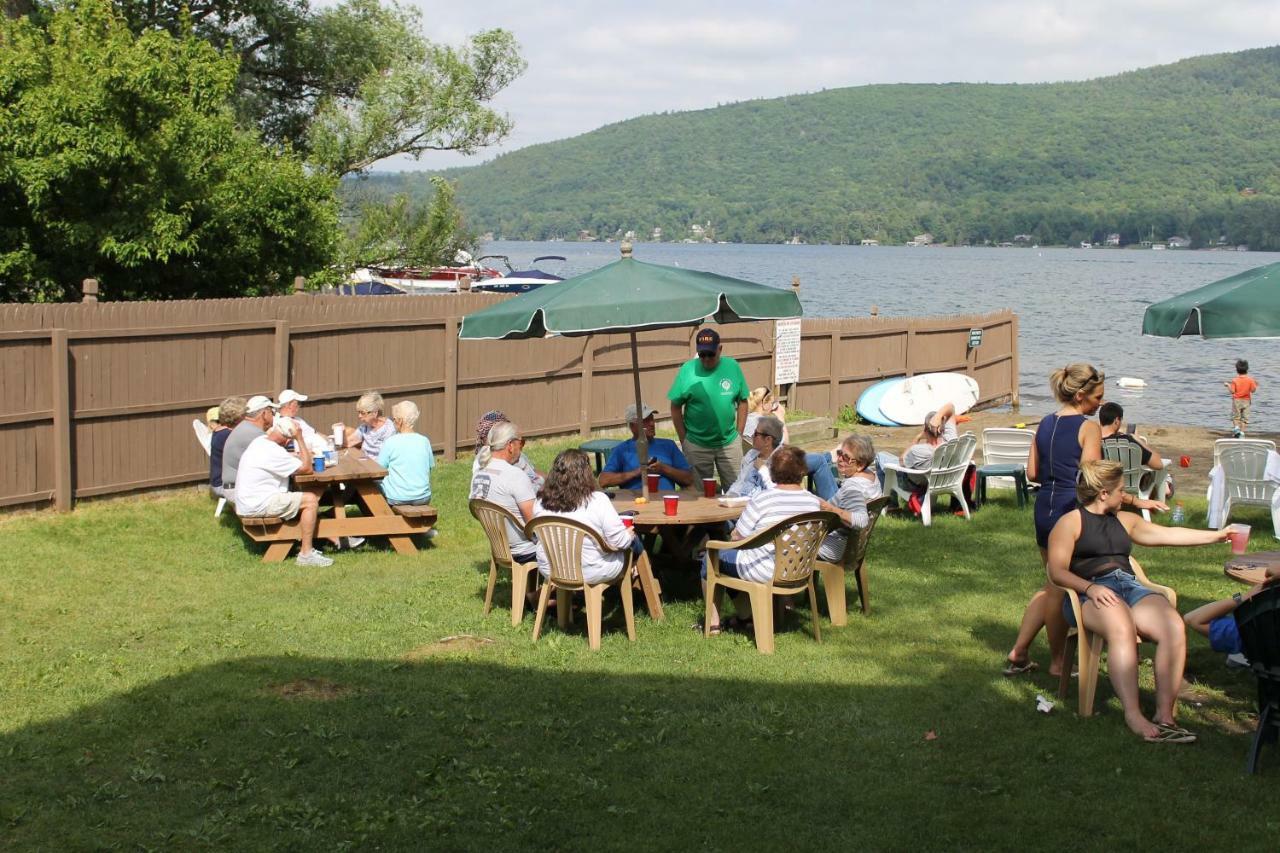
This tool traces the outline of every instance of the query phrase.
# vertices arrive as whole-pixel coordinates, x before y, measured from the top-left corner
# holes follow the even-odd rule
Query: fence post
[[[290,332],[289,322],[285,320],[276,320],[275,326],[273,370],[274,390],[276,394],[289,387],[289,354]]]
[[[99,288],[99,284],[98,280],[91,278],[83,279],[82,286],[82,302],[86,304],[95,304],[98,302]]]
[[[914,375],[914,368],[913,364],[915,329],[911,320],[908,320],[906,330],[906,339],[904,357],[904,367],[905,375],[909,377]]]
[[[591,387],[593,380],[594,352],[594,336],[589,335],[584,338],[585,341],[581,358],[582,368],[580,379],[581,384],[580,393],[580,422],[579,427],[580,437],[588,437],[591,431],[591,410],[592,402]]]
[[[840,378],[837,366],[837,352],[840,341],[840,334],[838,330],[830,332],[829,357],[829,414],[833,419],[837,418],[839,407],[839,390]]]
[[[71,405],[69,381],[69,356],[67,330],[54,328],[51,333],[53,436],[54,464],[54,500],[57,511],[71,511],[73,504],[72,440]]]
[[[444,408],[447,413],[445,424],[444,451],[444,461],[451,462],[457,458],[458,388],[458,350],[459,346],[458,329],[459,322],[457,317],[450,317],[445,320],[444,385]]]
[[[1017,313],[1010,313],[1010,331],[1011,339],[1010,343],[1011,357],[1011,405],[1015,410],[1019,408],[1020,402],[1019,392],[1020,374],[1018,349],[1019,335],[1019,322]]]

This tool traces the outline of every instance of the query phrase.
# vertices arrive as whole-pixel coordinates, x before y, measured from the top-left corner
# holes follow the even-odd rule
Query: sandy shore
[[[1208,473],[1213,463],[1213,444],[1216,439],[1231,437],[1228,429],[1138,423],[1137,431],[1171,465],[1178,495],[1203,498],[1208,484]],[[959,425],[960,432],[971,431],[980,437],[983,428],[1012,427],[1021,423],[1033,429],[1041,416],[1005,410],[973,413],[971,422]],[[887,428],[861,424],[856,431],[870,436],[877,449],[898,453],[908,446],[919,430],[914,427]],[[1280,435],[1273,433],[1251,433],[1250,437],[1280,440]],[[1190,457],[1191,465],[1187,468],[1178,468],[1178,460],[1183,454]],[[981,459],[981,439],[975,459]]]

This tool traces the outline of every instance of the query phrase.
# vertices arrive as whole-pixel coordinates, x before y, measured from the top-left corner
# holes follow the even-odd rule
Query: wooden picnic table
[[[1267,569],[1280,565],[1280,551],[1263,551],[1231,556],[1224,564],[1224,573],[1233,580],[1250,585],[1254,585],[1264,582]]]
[[[386,536],[396,552],[405,556],[418,553],[410,535],[425,533],[434,525],[438,514],[432,506],[390,506],[382,494],[379,483],[389,472],[357,448],[346,448],[338,452],[338,464],[322,471],[295,474],[294,481],[300,490],[315,491],[332,489],[334,517],[318,519],[315,539],[326,539],[355,536],[359,537]],[[300,522],[297,517],[291,520],[247,517],[241,519],[245,531],[255,541],[269,543],[263,562],[278,562],[284,560],[301,537]],[[356,518],[346,516],[346,505],[353,497],[364,513]]]
[[[635,504],[635,498],[639,496],[639,492],[621,489],[612,495],[614,507],[620,513],[634,514],[635,528],[655,529],[670,526],[691,526],[738,520],[745,505],[722,506],[716,498],[707,498],[700,489],[684,489],[674,493],[680,497],[678,511],[675,516],[665,515],[663,493],[651,495],[646,504]]]

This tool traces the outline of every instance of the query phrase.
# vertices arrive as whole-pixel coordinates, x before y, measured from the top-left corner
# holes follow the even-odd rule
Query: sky
[[[1024,83],[1089,79],[1209,53],[1236,51],[1280,43],[1280,3],[1275,0],[1075,0],[1068,2],[1009,0],[838,2],[759,0],[651,0],[624,4],[602,0],[480,0],[401,0],[420,9],[425,33],[432,41],[461,46],[470,34],[499,26],[512,32],[520,43],[528,71],[494,100],[494,106],[512,117],[516,127],[506,141],[469,158],[447,152],[428,153],[419,161],[398,157],[380,163],[376,169],[432,169],[481,163],[501,152],[573,136],[638,115],[707,108],[738,101],[867,84],[967,82]]]

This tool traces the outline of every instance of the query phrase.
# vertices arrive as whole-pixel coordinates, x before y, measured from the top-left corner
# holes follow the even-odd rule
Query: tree
[[[422,35],[418,11],[375,0],[345,0],[324,9],[312,9],[306,0],[114,0],[136,34],[162,28],[177,37],[187,30],[240,59],[235,101],[241,119],[256,124],[270,143],[291,146],[314,166],[337,176],[365,170],[377,161],[395,155],[419,156],[431,150],[456,150],[469,153],[502,140],[511,130],[511,120],[485,105],[526,67],[512,34],[499,29],[478,33],[463,49],[433,44]]]
[[[398,265],[428,267],[452,261],[461,251],[474,252],[477,246],[475,236],[465,228],[461,212],[456,206],[453,185],[441,177],[431,177],[434,194],[428,205],[415,205],[406,194],[398,194],[385,202],[367,199],[358,203],[357,221],[344,244],[342,267]]]
[[[135,37],[107,0],[85,0],[51,12],[44,27],[26,18],[0,23],[0,299],[57,299],[71,296],[83,276],[100,277],[107,298],[169,298],[267,293],[283,289],[294,275],[324,267],[332,258],[337,227],[334,177],[309,171],[287,146],[274,149],[262,145],[256,132],[240,129],[230,104],[236,88],[238,63],[189,33],[177,36],[156,29]]]

